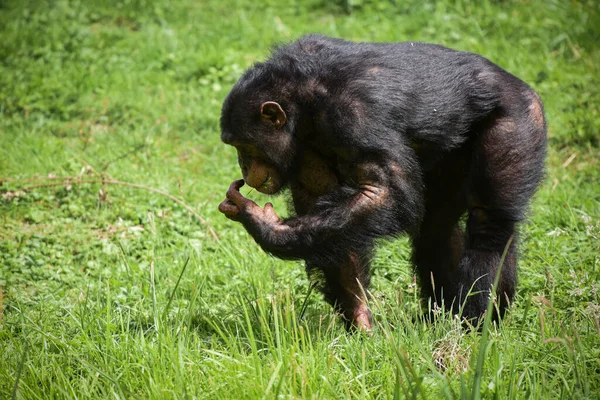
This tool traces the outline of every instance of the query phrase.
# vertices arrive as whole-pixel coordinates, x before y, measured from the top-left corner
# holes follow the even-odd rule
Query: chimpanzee
[[[264,250],[281,259],[304,259],[309,276],[316,277],[325,298],[342,314],[348,326],[367,331],[371,326],[371,314],[366,305],[370,263],[376,239],[406,232],[412,238],[413,256],[424,297],[468,319],[481,317],[486,309],[496,271],[507,243],[515,234],[516,224],[524,219],[529,203],[543,176],[546,147],[546,125],[541,100],[527,84],[481,56],[426,43],[357,43],[311,34],[274,50],[268,61],[258,63],[245,72],[224,101],[221,119],[222,141],[236,148],[243,179],[233,182],[218,209],[230,219],[241,223]],[[290,188],[293,217],[281,220],[268,202],[263,209],[238,191],[245,183],[268,195]],[[498,305],[501,315],[515,294],[517,245],[513,239],[503,264],[498,289]],[[466,213],[466,232],[461,231],[459,220]]]

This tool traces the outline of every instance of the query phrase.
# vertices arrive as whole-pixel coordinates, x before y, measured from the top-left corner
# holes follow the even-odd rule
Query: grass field
[[[311,1],[189,0],[56,1],[0,0],[0,399],[99,398],[398,398],[593,399],[600,394],[600,3],[594,0],[400,1]],[[269,46],[311,32],[364,41],[427,41],[479,53],[530,83],[544,100],[549,126],[548,176],[534,201],[530,221],[522,226],[519,295],[501,327],[482,334],[462,330],[457,322],[443,316],[432,325],[423,322],[406,238],[381,244],[375,260],[371,304],[377,326],[371,337],[347,334],[329,306],[310,290],[302,263],[280,261],[263,253],[240,226],[227,220],[216,210],[230,182],[240,176],[234,150],[220,143],[218,121],[222,99],[246,67],[268,55]],[[275,209],[284,214],[286,198],[276,198]],[[254,191],[248,195],[262,204],[267,198]]]

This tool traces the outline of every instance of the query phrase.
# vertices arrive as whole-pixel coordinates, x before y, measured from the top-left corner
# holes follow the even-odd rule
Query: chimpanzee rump
[[[240,222],[264,250],[282,259],[304,259],[310,276],[317,271],[325,298],[343,315],[348,327],[369,329],[372,323],[365,296],[370,280],[369,267],[375,239],[408,233],[412,238],[413,256],[424,297],[468,318],[479,318],[485,311],[495,273],[508,240],[515,235],[517,223],[524,219],[529,202],[542,180],[546,148],[546,126],[541,100],[528,85],[481,56],[423,43],[355,43],[311,34],[291,44],[276,48],[269,59],[250,68],[235,85],[224,102],[221,119],[222,141],[236,147],[244,180],[234,181],[219,208],[229,219]],[[289,187],[296,216],[281,220],[268,202],[263,209],[238,192],[244,182],[263,193],[272,194]],[[498,291],[499,308],[502,314],[515,293],[517,244],[513,239],[502,268]],[[462,232],[457,222],[467,213],[466,232]]]

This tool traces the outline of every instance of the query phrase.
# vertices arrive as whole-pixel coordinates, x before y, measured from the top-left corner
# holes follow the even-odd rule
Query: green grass
[[[152,1],[50,1],[0,0],[0,283],[3,295],[0,328],[0,398],[46,399],[51,398],[478,398],[599,398],[600,386],[600,7],[597,1],[530,0],[526,1],[338,1]],[[377,326],[371,337],[347,334],[333,312],[310,288],[301,263],[280,261],[264,254],[239,225],[226,220],[216,209],[230,182],[240,176],[233,149],[220,143],[218,121],[222,99],[246,67],[267,56],[269,45],[312,32],[365,41],[428,41],[482,54],[534,86],[544,101],[549,124],[550,148],[547,178],[534,201],[529,222],[522,226],[519,294],[501,329],[491,328],[488,336],[462,330],[457,322],[444,315],[433,324],[423,323],[406,239],[382,243],[375,259],[372,306]],[[129,182],[164,191],[188,204],[206,223],[166,196],[140,188],[82,181],[105,179]],[[286,199],[276,198],[275,209],[283,213]],[[59,184],[23,192],[19,189],[50,183]],[[263,204],[267,198],[253,191],[249,196]]]

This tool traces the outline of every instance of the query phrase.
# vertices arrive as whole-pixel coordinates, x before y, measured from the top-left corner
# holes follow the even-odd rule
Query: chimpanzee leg
[[[464,234],[458,226],[458,222],[461,216],[466,210],[466,200],[464,194],[464,187],[467,164],[464,155],[469,153],[467,148],[465,151],[448,156],[433,170],[429,171],[425,174],[426,196],[425,213],[417,235],[412,237],[413,253],[413,261],[417,269],[423,297],[440,306],[444,303],[445,308],[451,309],[456,293],[457,271],[464,247]],[[459,308],[454,304],[454,311]]]
[[[369,275],[371,253],[370,249],[349,251],[343,262],[322,266],[307,262],[307,270],[310,276],[316,268],[322,273],[323,282],[319,290],[324,294],[325,300],[333,306],[343,317],[347,329],[369,330],[371,326],[371,314],[366,304],[367,299],[366,292],[370,283],[370,273]]]
[[[516,226],[525,216],[528,204],[542,178],[545,155],[546,134],[541,105],[535,93],[525,90],[523,98],[524,104],[512,103],[480,135],[475,142],[471,167],[468,180],[468,201],[469,213],[464,251],[458,270],[458,289],[461,302],[466,300],[462,316],[468,319],[481,316],[485,312],[493,282],[504,250],[511,236],[512,241],[502,267],[497,294],[500,317],[514,296],[516,280]],[[470,289],[472,294],[465,298]]]
[[[325,247],[334,249],[336,256],[320,257],[316,260],[306,261],[306,269],[310,279],[314,279],[320,284],[319,289],[323,294],[326,301],[334,307],[343,316],[347,329],[356,328],[362,330],[369,330],[371,326],[371,314],[367,307],[365,294],[370,282],[370,261],[373,245],[366,245],[361,248],[355,245],[352,250],[345,251],[341,249],[348,247],[338,243],[331,243]],[[301,186],[296,184],[291,187],[294,210],[300,216],[310,212],[315,206],[317,198]]]
[[[428,224],[422,226],[419,236],[413,240],[413,261],[416,266],[423,298],[431,301],[431,306],[436,305],[441,307],[443,302],[445,308],[450,309],[455,293],[456,272],[463,248],[463,233],[457,225],[444,227]],[[455,303],[454,310],[458,309]]]
[[[516,280],[516,255],[517,249],[515,233],[516,221],[513,215],[507,214],[505,210],[486,208],[472,208],[469,212],[465,249],[458,270],[458,300],[465,305],[461,315],[467,319],[478,318],[486,311],[494,279],[501,261],[502,254],[511,236],[512,240],[503,263],[497,293],[498,308],[501,317],[514,296]]]

